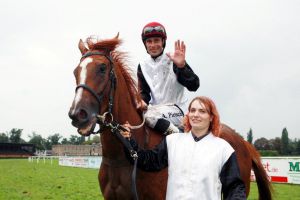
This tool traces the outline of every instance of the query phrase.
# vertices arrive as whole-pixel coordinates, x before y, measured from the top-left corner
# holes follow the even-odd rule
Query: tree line
[[[289,138],[287,128],[283,128],[282,132],[281,137],[276,137],[272,139],[267,139],[263,137],[256,139],[253,143],[253,132],[251,128],[247,134],[247,141],[252,144],[253,144],[256,149],[260,152],[262,156],[293,156],[300,155],[300,139],[295,139],[293,140]]]
[[[50,150],[52,149],[52,145],[65,144],[74,144],[72,145],[89,144],[100,143],[100,136],[96,135],[92,137],[88,137],[86,140],[84,136],[70,135],[69,139],[64,137],[58,133],[53,134],[48,136],[47,138],[43,138],[39,133],[33,132],[29,135],[28,136],[29,140],[25,141],[22,137],[22,135],[23,129],[12,128],[9,132],[4,133],[0,133],[0,142],[5,143],[28,143],[33,144],[35,145],[37,150]]]
[[[21,138],[23,129],[12,128],[9,132],[4,133],[0,133],[0,142],[5,143],[28,143],[35,144],[37,150],[52,150],[52,145],[63,144],[71,144],[75,145],[100,143],[100,138],[97,134],[92,137],[85,138],[84,136],[70,135],[69,139],[64,137],[58,133],[50,135],[46,138],[44,138],[39,134],[33,132],[28,136],[29,140],[27,141]],[[247,134],[247,141],[252,144],[253,144],[256,149],[260,152],[262,156],[281,156],[300,155],[300,139],[296,139],[292,140],[289,138],[287,129],[283,128],[281,137],[276,137],[272,139],[267,139],[263,137],[257,139],[253,142],[253,131],[251,127]]]

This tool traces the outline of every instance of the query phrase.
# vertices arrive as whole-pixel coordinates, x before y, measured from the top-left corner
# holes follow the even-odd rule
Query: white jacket
[[[221,200],[221,191],[222,187],[219,176],[223,166],[234,151],[232,147],[224,140],[215,136],[211,133],[196,143],[191,133],[178,133],[170,135],[167,138],[169,173],[166,199],[169,200]]]

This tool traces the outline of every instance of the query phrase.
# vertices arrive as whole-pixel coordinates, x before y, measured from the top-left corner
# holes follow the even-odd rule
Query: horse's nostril
[[[83,109],[80,109],[78,113],[78,118],[82,120],[86,119],[88,117],[88,113]]]
[[[85,109],[81,108],[80,109],[72,110],[69,111],[69,116],[72,120],[72,124],[75,126],[78,126],[79,124],[83,124],[87,122],[89,118],[89,114],[88,113]]]

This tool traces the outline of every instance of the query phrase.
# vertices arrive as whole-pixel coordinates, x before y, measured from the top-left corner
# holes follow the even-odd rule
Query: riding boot
[[[179,132],[179,129],[169,121],[163,118],[159,118],[157,122],[155,126],[154,125],[154,130],[155,130],[165,135],[168,135],[174,133]]]
[[[166,131],[165,130],[164,135],[168,135],[174,133],[179,133],[180,132],[178,128],[172,123],[170,123],[170,125]]]

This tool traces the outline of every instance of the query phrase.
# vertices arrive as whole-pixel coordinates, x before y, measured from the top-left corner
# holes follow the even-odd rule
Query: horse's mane
[[[128,88],[131,97],[134,102],[139,101],[137,102],[141,101],[141,96],[138,90],[136,81],[133,78],[134,73],[132,69],[129,67],[127,63],[128,57],[126,52],[122,52],[114,50],[123,42],[121,40],[116,37],[112,39],[98,40],[94,42],[93,42],[91,37],[88,37],[86,41],[89,49],[92,51],[95,50],[102,51],[107,54],[112,56],[115,67],[118,67],[122,74],[124,78]]]

